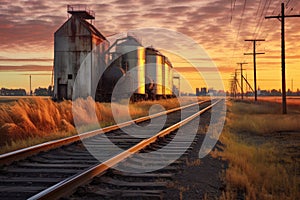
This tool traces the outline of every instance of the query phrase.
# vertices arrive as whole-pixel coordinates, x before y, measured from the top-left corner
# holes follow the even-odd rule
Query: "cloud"
[[[0,65],[0,71],[52,71],[53,67],[54,66],[48,66],[32,65],[24,65],[16,66],[4,65]]]
[[[227,73],[236,67],[236,62],[240,62],[244,59],[251,60],[251,56],[245,57],[243,53],[252,51],[252,45],[243,41],[248,38],[263,38],[267,40],[258,44],[258,51],[266,52],[266,55],[261,56],[257,62],[263,61],[266,68],[272,68],[273,59],[280,59],[280,22],[275,19],[264,20],[264,15],[272,15],[277,13],[280,2],[272,1],[250,0],[246,2],[245,12],[243,13],[245,1],[236,1],[235,8],[231,9],[231,1],[217,0],[184,0],[169,0],[165,1],[159,0],[143,0],[139,1],[129,0],[109,0],[101,2],[94,0],[88,0],[84,2],[80,0],[51,2],[46,0],[32,0],[28,1],[18,0],[14,1],[0,0],[0,35],[1,39],[0,48],[0,53],[5,54],[14,52],[18,53],[35,51],[36,55],[25,58],[1,58],[0,62],[4,62],[11,69],[21,70],[25,67],[27,69],[33,69],[37,67],[16,66],[15,62],[26,64],[30,62],[39,65],[51,65],[53,54],[53,33],[68,19],[67,4],[87,4],[96,14],[96,18],[93,23],[104,36],[116,33],[125,32],[129,30],[144,27],[161,27],[171,29],[189,36],[205,49],[217,66],[223,66],[220,71]],[[286,50],[287,62],[296,63],[300,56],[297,51],[300,47],[299,38],[300,24],[290,18],[286,23]],[[298,14],[300,7],[300,1],[292,1],[286,10],[289,14]],[[151,39],[164,43],[159,34],[153,34]],[[167,41],[180,47],[182,41]],[[38,52],[47,52],[49,56],[40,56]],[[48,63],[37,63],[35,62],[50,62]],[[50,59],[42,60],[41,57]]]
[[[184,12],[182,13],[184,13],[190,10],[192,8],[189,6],[175,6],[167,8],[167,12],[168,11],[173,14],[176,14]]]
[[[281,55],[266,55],[264,56],[263,57],[263,58],[268,59],[280,59],[281,57]],[[289,55],[284,58],[288,59],[300,59],[300,55]]]
[[[37,62],[35,61],[42,62],[52,62],[53,60],[54,59],[42,58],[8,58],[0,57],[0,61],[4,61],[17,62]]]
[[[220,73],[225,72],[232,72],[232,68],[228,67],[217,67],[219,68],[213,67],[174,67],[175,70],[179,72],[187,73],[202,72],[206,72],[217,73],[222,72]]]

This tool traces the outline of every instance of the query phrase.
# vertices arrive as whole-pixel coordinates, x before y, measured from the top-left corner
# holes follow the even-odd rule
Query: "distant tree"
[[[48,96],[48,89],[46,88],[42,88],[38,87],[40,88],[35,89],[34,94],[37,96]]]
[[[53,87],[50,85],[49,84],[48,91],[48,96],[53,96]]]

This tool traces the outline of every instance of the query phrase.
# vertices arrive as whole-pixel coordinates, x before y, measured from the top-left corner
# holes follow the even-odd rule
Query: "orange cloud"
[[[13,66],[6,66],[0,65],[0,71],[24,71],[22,72],[29,71],[52,71],[53,67],[54,66],[45,66],[33,65],[29,65]]]

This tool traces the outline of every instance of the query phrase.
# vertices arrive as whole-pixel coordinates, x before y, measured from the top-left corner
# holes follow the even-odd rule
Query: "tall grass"
[[[67,101],[60,103],[55,103],[49,99],[44,99],[36,98],[34,99],[26,99],[28,100],[21,99],[13,105],[6,105],[4,104],[0,106],[0,131],[1,139],[0,144],[1,146],[7,143],[21,139],[38,136],[47,136],[44,134],[50,134],[50,132],[59,132],[57,131],[65,132],[72,131],[74,128],[72,124],[71,102]]]
[[[230,127],[237,132],[245,132],[263,135],[266,134],[271,134],[277,132],[300,131],[299,114],[296,112],[300,111],[300,107],[289,106],[290,111],[288,115],[281,115],[281,105],[276,103],[264,102],[256,103],[238,102],[234,102],[230,107],[228,118],[228,122],[230,122]]]
[[[119,109],[118,117],[128,120],[125,116],[124,109],[128,109],[128,106],[122,104],[116,103],[112,105],[109,103],[102,103],[96,102],[91,98],[76,100],[76,109],[72,111],[72,102],[67,100],[59,103],[49,99],[35,98],[30,99],[20,99],[13,103],[6,104],[4,103],[0,104],[0,141],[1,153],[21,148],[43,142],[68,136],[76,134],[73,117],[73,112],[77,112],[76,116],[80,118],[77,120],[83,124],[96,123],[100,123],[101,127],[104,127],[115,123],[111,109],[111,105]],[[167,100],[139,102],[128,105],[131,118],[136,118],[148,115],[149,108],[154,104],[159,104],[167,109],[170,109],[178,106],[179,102],[175,99]],[[91,121],[92,119],[89,113],[95,108],[97,117],[97,121]],[[190,101],[186,99],[185,103],[189,103]]]
[[[241,102],[230,102],[228,106],[229,112],[224,130],[220,138],[220,140],[225,146],[222,152],[213,152],[214,155],[228,161],[228,165],[224,177],[226,184],[226,190],[220,199],[276,199],[296,199],[300,196],[299,189],[299,184],[300,178],[297,169],[299,170],[299,152],[296,151],[299,146],[299,141],[294,141],[294,134],[300,134],[300,128],[296,122],[300,115],[282,115],[276,113],[280,113],[280,108],[275,107],[270,104],[252,104]],[[289,135],[282,133],[280,138],[275,138],[277,132],[283,131],[294,131]]]

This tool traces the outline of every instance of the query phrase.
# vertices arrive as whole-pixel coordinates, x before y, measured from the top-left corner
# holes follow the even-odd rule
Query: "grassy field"
[[[233,101],[228,102],[228,109],[226,123],[222,134],[220,140],[224,145],[223,151],[217,151],[213,152],[213,156],[220,157],[228,162],[228,167],[224,173],[223,177],[226,184],[226,190],[220,199],[270,199],[274,200],[285,199],[299,199],[300,195],[299,191],[300,179],[300,126],[299,122],[300,114],[300,105],[294,104],[289,106],[290,114],[286,115],[281,115],[281,106],[277,103],[266,101],[256,103]]]
[[[3,153],[30,146],[44,142],[77,134],[77,132],[74,125],[71,101],[64,101],[59,103],[53,102],[50,98],[26,97],[0,97],[0,148],[1,146],[0,153]],[[78,99],[76,112],[78,112],[79,120],[82,124],[90,124],[82,130],[89,130],[93,129],[95,123],[99,123],[103,127],[110,125],[115,124],[111,109],[111,104],[107,103],[95,103],[92,98],[85,99],[87,100]],[[166,109],[170,109],[178,106],[180,104],[176,98],[165,100],[140,102],[134,103],[129,105],[129,111],[132,119],[148,115],[149,108],[154,104],[159,104]],[[96,109],[97,121],[91,122],[90,115],[90,110],[94,108]],[[120,111],[117,116],[121,118],[126,115],[121,108],[128,107],[121,104],[115,104],[116,107],[120,108]],[[187,98],[182,100],[183,104],[186,104],[190,102],[195,102],[195,99]],[[125,116],[123,120],[127,120]]]
[[[19,100],[24,99],[22,100],[31,99],[37,98],[40,99],[49,99],[52,97],[46,96],[0,96],[0,105],[3,104],[12,104],[18,101]]]
[[[300,106],[300,97],[298,96],[287,96],[286,100],[288,105],[289,105],[289,111],[293,111],[298,110],[298,114],[300,109],[296,108]],[[278,107],[282,101],[282,97],[280,96],[258,96],[258,100],[261,102],[266,102],[277,103]],[[252,100],[255,98],[251,97],[245,98],[247,99]]]

